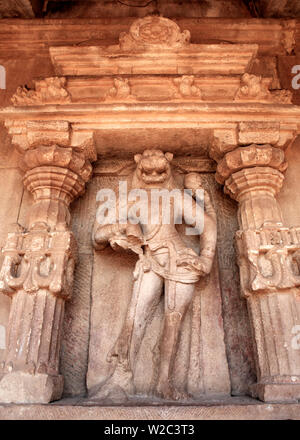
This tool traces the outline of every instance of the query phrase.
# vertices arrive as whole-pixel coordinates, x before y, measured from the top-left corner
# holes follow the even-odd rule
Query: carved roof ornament
[[[127,51],[141,50],[174,49],[180,49],[186,46],[190,43],[190,32],[187,30],[181,31],[178,25],[173,20],[158,16],[148,16],[137,20],[132,24],[128,33],[121,33],[119,39],[120,49]]]
[[[195,85],[194,80],[194,75],[183,75],[183,76],[176,78],[173,79],[173,83],[175,87],[174,90],[174,98],[197,98],[201,99],[201,92],[200,88]]]
[[[134,99],[134,96],[131,95],[131,89],[129,81],[126,77],[125,79],[119,78],[114,78],[114,86],[110,88],[106,96],[106,99],[119,99],[123,100],[130,99]]]
[[[292,93],[288,90],[269,90],[271,84],[272,78],[262,78],[262,76],[246,73],[241,77],[241,83],[240,87],[237,92],[235,98],[236,101],[258,101],[271,102],[285,104],[291,104],[292,97]]]
[[[65,87],[67,81],[65,77],[50,77],[40,80],[34,81],[34,89],[29,89],[25,86],[18,87],[16,93],[12,96],[11,100],[14,106],[20,106],[37,105],[45,103],[50,104],[63,104],[71,102],[71,97],[69,93]]]

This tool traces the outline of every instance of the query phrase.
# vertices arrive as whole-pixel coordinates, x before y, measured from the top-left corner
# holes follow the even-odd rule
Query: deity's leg
[[[128,311],[128,323],[133,325],[130,347],[130,354],[131,368],[133,368],[142,341],[144,336],[147,324],[151,319],[159,303],[162,292],[163,284],[163,279],[152,271],[141,274],[143,275],[139,284],[138,279],[135,283],[134,289],[137,289],[137,299],[134,294]]]
[[[116,356],[117,360],[114,371],[110,378],[105,382],[92,398],[95,399],[103,399],[110,398],[114,400],[122,401],[126,400],[127,396],[135,393],[133,381],[133,371],[136,357],[138,353],[145,331],[147,324],[152,316],[159,302],[162,291],[163,279],[150,270],[149,272],[141,272],[138,277],[133,286],[133,294],[127,312],[123,327],[117,340],[109,355],[109,360],[112,360]]]
[[[159,377],[157,387],[157,395],[166,399],[179,400],[188,396],[187,395],[175,389],[172,383],[172,376],[175,358],[179,340],[181,325],[186,312],[192,300],[194,291],[194,284],[185,284],[177,282],[174,287],[175,289],[174,296],[175,300],[172,309],[170,309],[169,286],[170,281],[166,281],[165,308],[165,314],[162,339],[160,349],[160,362]]]
[[[158,305],[162,291],[162,286],[163,282],[162,278],[157,275],[154,272],[150,271],[140,273],[137,280],[134,282],[133,293],[122,329],[114,347],[110,352],[110,356],[114,356],[118,357],[118,363],[123,365],[130,371],[134,365],[134,362],[144,335],[145,330],[147,323],[152,316],[157,305]]]

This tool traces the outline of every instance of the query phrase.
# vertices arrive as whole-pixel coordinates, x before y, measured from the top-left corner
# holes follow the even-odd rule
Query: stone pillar
[[[250,391],[253,396],[265,401],[293,401],[300,398],[300,349],[294,344],[296,326],[300,324],[300,296],[299,292],[300,280],[300,227],[289,228],[284,227],[281,210],[276,200],[276,195],[282,186],[284,178],[282,172],[286,169],[285,156],[281,149],[268,145],[253,145],[238,148],[225,154],[218,164],[216,176],[217,181],[225,185],[225,192],[239,202],[238,217],[240,230],[236,233],[236,238],[242,295],[246,298],[252,331],[257,371],[257,383],[252,386]]]
[[[26,144],[22,159],[22,166],[25,171],[24,185],[33,194],[33,203],[28,214],[27,229],[16,224],[9,233],[3,250],[4,260],[0,275],[0,291],[10,296],[12,300],[8,331],[6,358],[1,368],[0,401],[7,403],[46,403],[60,398],[63,390],[63,378],[59,373],[60,346],[65,302],[71,297],[74,265],[76,261],[76,243],[70,228],[70,218],[69,205],[78,196],[84,193],[85,185],[92,173],[90,161],[95,159],[95,152],[85,144],[81,146],[61,145],[48,141],[44,146],[35,139],[32,143]],[[27,140],[31,137],[27,131]]]

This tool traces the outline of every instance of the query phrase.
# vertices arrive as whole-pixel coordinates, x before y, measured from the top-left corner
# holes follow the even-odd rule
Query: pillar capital
[[[283,173],[274,168],[266,166],[267,167],[260,167],[246,168],[231,174],[229,178],[224,181],[224,192],[237,201],[241,203],[251,196],[260,196],[263,194],[269,195],[271,197],[275,197],[278,193],[283,185],[284,177]]]
[[[258,174],[267,175],[267,172],[260,173],[260,168],[266,168],[264,167],[272,168],[281,172],[285,171],[287,167],[287,163],[285,160],[285,155],[284,151],[269,144],[262,145],[252,144],[248,146],[241,146],[225,154],[223,158],[219,162],[217,167],[216,178],[217,182],[226,185],[229,180],[229,177],[242,170],[254,168]]]

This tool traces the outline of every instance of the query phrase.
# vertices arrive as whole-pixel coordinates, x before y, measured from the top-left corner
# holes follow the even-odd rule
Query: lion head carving
[[[146,189],[157,188],[166,188],[171,189],[176,187],[173,177],[170,163],[173,158],[173,154],[168,152],[164,153],[160,150],[146,150],[141,154],[135,154],[134,159],[137,165],[133,175],[132,184],[132,188],[142,188]]]

